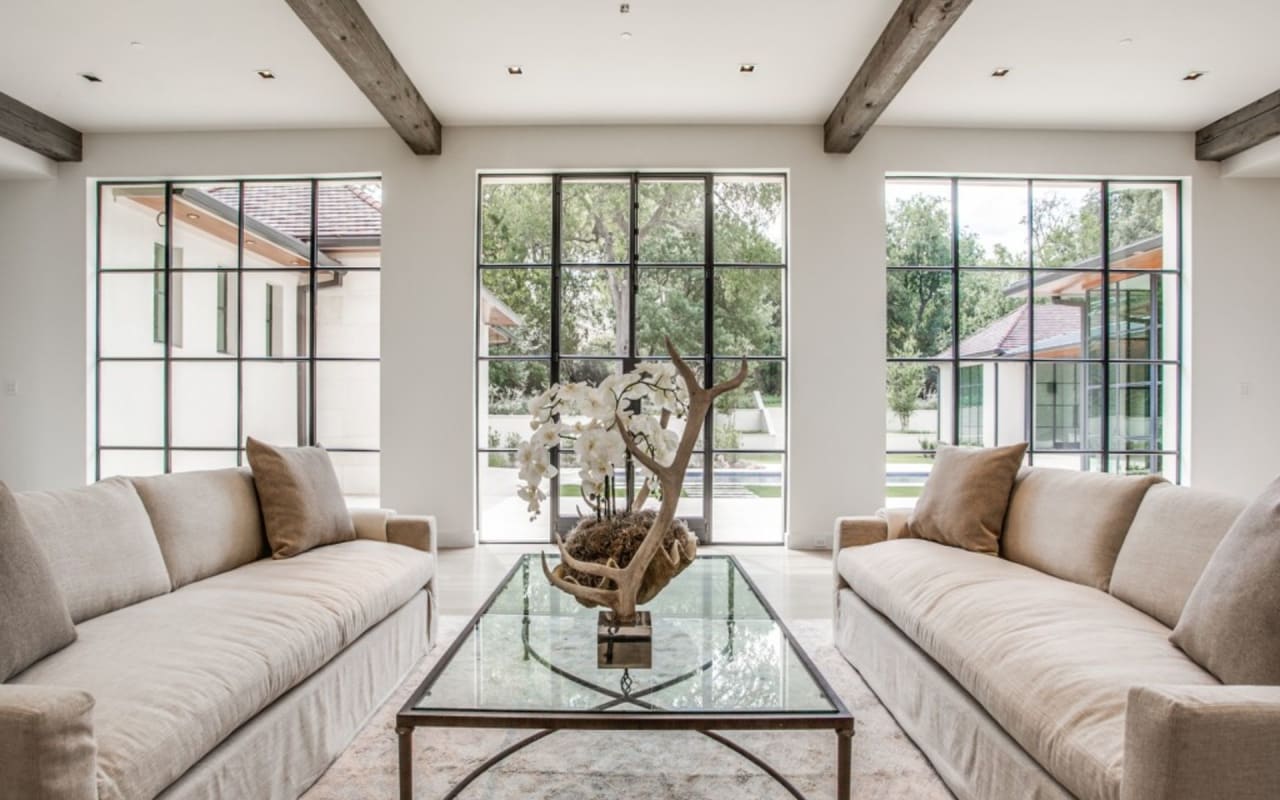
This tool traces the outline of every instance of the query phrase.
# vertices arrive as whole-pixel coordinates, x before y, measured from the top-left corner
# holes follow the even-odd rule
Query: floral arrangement
[[[636,446],[658,464],[670,465],[679,444],[679,434],[666,428],[672,417],[683,418],[689,410],[689,393],[673,362],[644,362],[628,373],[608,375],[597,387],[586,383],[555,384],[530,402],[532,436],[518,445],[517,464],[522,485],[517,494],[527,503],[531,516],[537,516],[546,497],[541,484],[558,474],[550,459],[551,448],[571,442],[578,465],[582,496],[600,521],[618,516],[614,474],[627,463],[628,448],[618,424],[624,424]],[[643,480],[633,509],[638,509],[656,482],[643,463],[636,462],[637,475]]]

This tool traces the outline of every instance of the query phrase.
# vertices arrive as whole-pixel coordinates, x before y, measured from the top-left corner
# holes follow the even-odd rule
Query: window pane
[[[1176,186],[1172,184],[1111,184],[1109,195],[1109,240],[1110,264],[1113,269],[1176,269],[1178,264],[1176,238],[1165,242],[1164,230],[1177,230],[1176,207]]]
[[[1101,449],[1101,391],[1102,365],[1074,362],[1036,364],[1033,392],[1034,448],[1038,451],[1076,451]],[[1037,455],[1036,464],[1044,466]]]
[[[515,494],[522,484],[518,476],[519,471],[510,460],[500,454],[480,453],[478,457],[479,478],[478,482],[479,528],[482,539],[489,541],[520,541],[544,543],[550,541],[550,501],[544,502],[542,515],[532,519],[526,503]],[[543,485],[543,491],[549,491],[549,481]]]
[[[514,447],[511,436],[528,438],[531,431],[530,425],[531,417],[528,411],[529,401],[546,390],[549,385],[549,363],[544,360],[515,361],[482,361],[477,365],[481,403],[479,410],[478,431],[481,436],[479,446]],[[489,445],[495,431],[501,444]]]
[[[598,359],[566,359],[561,361],[560,368],[560,383],[586,382],[596,386],[611,374],[622,374],[622,361]]]
[[[949,357],[952,343],[952,272],[948,270],[899,270],[889,270],[887,285],[887,352],[890,357]]]
[[[309,435],[307,422],[309,413],[308,385],[309,367],[306,363],[245,362],[242,366],[242,406],[244,435],[277,446],[298,446],[306,444]]]
[[[173,447],[237,447],[237,366],[233,363],[191,362],[172,362],[171,367],[172,424],[171,440]]]
[[[382,183],[376,181],[322,181],[318,183],[317,225],[318,247],[323,257],[319,266],[325,266],[325,259],[347,267],[377,267],[381,264],[382,205]]]
[[[1030,273],[1025,271],[978,271],[962,270],[959,274],[960,297],[959,306],[961,331],[960,355],[964,357],[985,358],[1029,358],[1028,336],[1029,332],[1027,303]]]
[[[239,264],[239,189],[236,183],[217,184],[178,184],[173,187],[172,210],[174,220],[172,238],[174,268],[233,269]]]
[[[718,453],[715,458],[712,508],[715,541],[723,543],[782,543],[784,530],[783,455],[776,453]]]
[[[1178,478],[1178,460],[1176,455],[1172,453],[1163,454],[1131,454],[1113,455],[1110,459],[1110,471],[1122,475],[1143,475],[1152,474],[1161,475],[1171,482],[1176,482]]]
[[[564,355],[611,355],[624,356],[628,355],[630,286],[627,268],[564,268],[561,273],[561,315],[560,352]]]
[[[630,181],[626,179],[603,180],[566,180],[562,182],[561,252],[563,263],[627,263],[630,257],[631,201]]]
[[[1100,358],[1102,354],[1102,325],[1101,296],[1102,274],[1098,272],[1036,271],[1034,275],[1035,285],[1033,290],[1035,301],[1031,323],[1033,329],[1035,357],[1039,359],[1065,359]]]
[[[171,355],[176,358],[234,356],[237,348],[237,295],[238,278],[234,272],[173,272],[170,276],[170,312],[172,316],[173,345]]]
[[[1100,183],[1073,183],[1053,181],[1033,181],[1033,232],[1035,267],[1079,270],[1101,268],[1101,218]]]
[[[100,367],[99,405],[100,425],[100,442],[103,447],[120,446],[148,446],[161,447],[164,443],[164,364],[158,362],[101,362]]]
[[[99,192],[100,223],[98,233],[102,269],[151,269],[165,267],[164,186],[160,184],[147,185],[101,185]]]
[[[886,262],[888,266],[949,266],[953,265],[951,209],[951,183],[947,181],[888,180],[885,187],[886,231]]]
[[[175,473],[232,468],[237,467],[237,451],[179,450],[172,450],[170,457],[170,471]]]
[[[241,310],[243,322],[242,352],[245,357],[271,357],[275,358],[306,357],[309,347],[310,273],[302,271],[290,272],[242,272]]]
[[[699,264],[705,262],[705,211],[704,180],[641,180],[638,187],[638,259],[640,263],[670,263]]]
[[[164,455],[162,450],[113,450],[104,448],[100,452],[100,477],[104,479],[115,476],[146,476],[164,473]]]
[[[361,452],[329,452],[342,491],[351,506],[362,506],[377,507],[377,500],[380,496],[380,454]],[[374,502],[361,502],[363,500]]]
[[[1110,276],[1110,358],[1148,360],[1176,359],[1178,355],[1178,318],[1177,281],[1174,275],[1112,272]]]
[[[783,264],[786,258],[784,229],[786,213],[784,179],[780,177],[726,177],[715,177],[713,184],[714,232],[714,259],[716,264]]]
[[[380,364],[376,362],[317,362],[316,367],[316,443],[329,448],[380,449]]]
[[[318,357],[380,357],[380,308],[381,284],[379,272],[339,271],[321,271],[317,276],[316,329]]]
[[[483,269],[481,273],[480,306],[480,338],[478,352],[480,356],[537,355],[550,353],[551,302],[551,269]]]
[[[982,181],[960,180],[957,189],[957,215],[959,226],[959,263],[963,266],[1025,267],[1029,265],[1028,254],[1028,184],[1024,181]]]
[[[780,269],[744,269],[716,268],[714,284],[714,353],[726,356],[755,355],[778,356],[783,354],[783,284],[786,273]]]
[[[552,260],[552,184],[550,178],[536,177],[532,178],[483,178],[480,187],[481,264],[550,264]]]
[[[716,449],[783,450],[786,444],[786,410],[783,405],[784,389],[784,368],[781,362],[757,362],[748,363],[748,377],[742,386],[719,397],[716,402],[715,433],[715,445]],[[716,382],[732,379],[740,367],[740,362],[719,360],[715,366]]]
[[[949,409],[951,367],[947,364],[930,364],[907,362],[892,362],[887,365],[887,387],[886,449],[890,451],[933,451],[940,442],[948,443],[950,430],[949,411],[945,414],[939,400],[945,397]]]
[[[312,207],[311,202],[312,186],[310,182],[285,182],[277,183],[249,182],[244,186],[243,197],[245,225],[244,235],[244,267],[249,268],[305,267],[310,265],[310,252]]]
[[[1114,451],[1138,450],[1143,451],[1171,450],[1178,446],[1176,425],[1177,413],[1177,369],[1171,366],[1138,364],[1112,364],[1110,368],[1111,390],[1110,448]]]
[[[678,352],[683,356],[703,355],[704,313],[704,274],[702,269],[676,268],[640,268],[638,276],[636,319],[637,352],[642,356],[659,354],[666,355],[664,337],[670,337]]]
[[[140,357],[164,355],[164,273],[104,273],[100,276],[100,315],[99,319],[100,341],[100,354],[104,357]]]

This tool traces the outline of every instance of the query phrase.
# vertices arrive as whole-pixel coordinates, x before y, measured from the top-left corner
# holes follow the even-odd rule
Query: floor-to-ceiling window
[[[572,448],[561,448],[553,455],[560,470],[542,517],[531,520],[518,497],[514,449],[529,432],[528,401],[554,383],[598,380],[648,359],[666,359],[665,336],[701,374],[722,380],[732,375],[741,356],[749,358],[750,376],[742,388],[723,396],[711,416],[687,476],[678,511],[706,541],[777,543],[784,539],[786,427],[785,271],[787,262],[785,177],[780,175],[636,174],[483,175],[478,182],[477,498],[480,535],[486,541],[545,541],[575,525],[583,503]],[[633,495],[634,478],[621,470],[616,479],[619,495]]]
[[[887,296],[887,499],[891,505],[911,505],[919,494],[939,442],[989,446],[1028,441],[1028,463],[1075,469],[1180,476],[1181,298],[1181,185],[1175,181],[1135,181],[894,177],[886,180]]]
[[[329,449],[346,495],[372,503],[380,493],[379,357],[380,343],[381,183],[374,179],[246,180],[187,182],[101,182],[98,187],[97,252],[96,443],[93,468],[97,476],[163,473],[245,464],[243,448],[247,437],[287,446],[319,443]]]

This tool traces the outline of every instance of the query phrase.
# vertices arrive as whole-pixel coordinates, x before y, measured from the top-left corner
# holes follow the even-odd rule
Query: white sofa
[[[1012,492],[999,558],[911,538],[905,510],[838,519],[835,527],[836,643],[959,798],[988,800],[1079,797],[1094,800],[1188,800],[1210,798],[1253,800],[1280,797],[1280,686],[1226,686],[1168,641],[1186,600],[1217,545],[1246,504],[1234,498],[1143,479],[1030,468],[1021,472]]]
[[[295,798],[314,782],[428,649],[433,636],[436,538],[433,519],[373,511],[355,512],[357,539],[314,549],[283,561],[269,558],[252,477],[247,468],[132,479],[112,479],[80,489],[17,494],[19,509],[46,552],[75,624],[77,639],[0,686],[0,798],[100,800],[151,798]]]

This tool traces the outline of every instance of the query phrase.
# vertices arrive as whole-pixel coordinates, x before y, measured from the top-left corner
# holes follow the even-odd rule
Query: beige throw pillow
[[[322,447],[277,448],[249,437],[247,444],[247,453],[262,511],[264,527],[274,558],[284,558],[297,555],[314,547],[355,539],[355,530],[328,453]]]
[[[1027,447],[1026,442],[998,448],[974,448],[941,446],[920,498],[908,522],[911,536],[996,556],[1012,487]]]
[[[59,589],[47,557],[20,512],[14,497],[5,484],[0,481],[0,682],[7,680],[46,656],[63,648],[76,639],[76,632],[66,603]]]
[[[1264,490],[1235,521],[1213,553],[1191,593],[1170,639],[1187,655],[1226,684],[1280,685],[1280,510],[1280,478]]]

